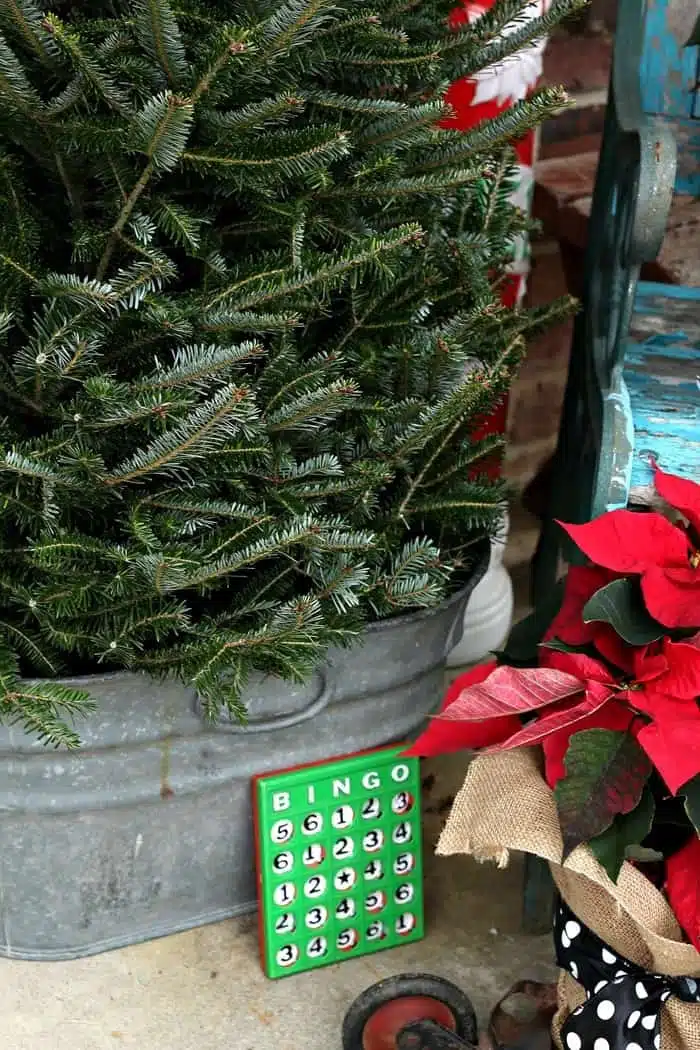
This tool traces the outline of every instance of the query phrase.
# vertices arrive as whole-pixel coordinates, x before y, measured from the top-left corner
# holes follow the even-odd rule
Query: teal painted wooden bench
[[[606,121],[591,208],[581,310],[575,322],[568,381],[557,449],[553,464],[550,503],[533,564],[533,600],[536,605],[552,590],[562,560],[571,564],[581,558],[555,523],[556,519],[582,523],[612,509],[650,502],[653,495],[651,458],[667,471],[700,480],[700,288],[640,281],[641,266],[657,257],[675,194],[700,197],[700,11],[697,0],[620,0]],[[525,889],[525,925],[532,931],[544,930],[551,920],[552,886],[545,866],[528,858]],[[700,231],[694,247],[700,259]]]

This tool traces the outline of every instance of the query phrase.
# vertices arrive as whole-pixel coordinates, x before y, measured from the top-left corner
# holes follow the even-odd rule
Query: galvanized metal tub
[[[417,728],[442,699],[445,655],[461,637],[465,606],[489,559],[486,545],[470,584],[436,609],[370,625],[360,646],[333,652],[306,687],[261,678],[246,694],[251,723],[245,728],[224,722],[214,727],[200,717],[196,693],[186,687],[125,672],[75,680],[97,697],[98,711],[80,727],[85,747],[78,752],[51,752],[19,730],[0,726],[0,955],[37,960],[70,959],[104,951],[251,911],[256,907],[249,780],[254,773],[310,762],[403,739]]]

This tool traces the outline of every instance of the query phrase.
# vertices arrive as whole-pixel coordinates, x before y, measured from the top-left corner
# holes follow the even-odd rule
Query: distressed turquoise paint
[[[700,304],[700,288],[686,287],[650,281],[640,281],[638,285],[635,310],[641,313],[651,312],[656,295],[668,300],[695,300]],[[691,316],[696,324],[700,323],[700,319],[693,308]]]
[[[700,197],[700,121],[692,119],[699,47],[684,47],[692,28],[693,14],[697,15],[697,0],[649,0],[645,16],[643,49],[640,66],[643,111],[673,121],[679,148],[676,192]]]
[[[697,383],[700,372],[700,289],[639,282],[635,304],[635,311],[625,349],[624,379],[629,393],[634,436],[631,470],[631,491],[650,488],[653,482],[649,459],[653,456],[665,470],[696,480],[700,479],[700,388]]]

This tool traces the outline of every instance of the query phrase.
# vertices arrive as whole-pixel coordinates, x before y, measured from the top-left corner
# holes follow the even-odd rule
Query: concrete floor
[[[463,756],[426,762],[426,773],[434,773],[434,782],[425,799],[427,937],[422,942],[273,983],[262,975],[258,962],[255,918],[233,920],[88,959],[65,963],[0,962],[0,1033],[4,1050],[247,1050],[340,1050],[340,1029],[345,1010],[359,992],[382,977],[405,971],[425,971],[448,977],[469,993],[481,1018],[514,981],[522,977],[550,978],[553,974],[550,938],[528,938],[519,932],[521,872],[517,863],[504,873],[462,858],[436,859],[432,851],[451,798],[465,773]]]

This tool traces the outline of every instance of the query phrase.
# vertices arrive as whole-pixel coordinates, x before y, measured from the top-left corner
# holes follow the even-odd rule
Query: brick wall
[[[597,149],[602,129],[612,46],[610,27],[614,24],[614,3],[610,0],[596,0],[585,17],[565,29],[559,30],[550,42],[544,58],[544,83],[564,85],[573,99],[573,108],[543,126],[541,134],[540,157],[570,156],[574,165],[576,155]],[[508,430],[508,446],[505,464],[506,476],[520,489],[524,488],[549,457],[555,445],[568,366],[572,322],[567,322],[549,331],[531,344],[510,396]],[[528,299],[532,305],[545,304],[567,292],[564,264],[557,240],[542,236],[534,241]]]
[[[532,342],[512,389],[509,402],[508,441],[505,463],[505,474],[519,488],[523,488],[552,453],[555,445],[566,378],[572,325],[570,321],[553,328]],[[541,240],[533,244],[532,261],[528,298],[531,305],[545,304],[568,292],[558,244],[550,240]]]

